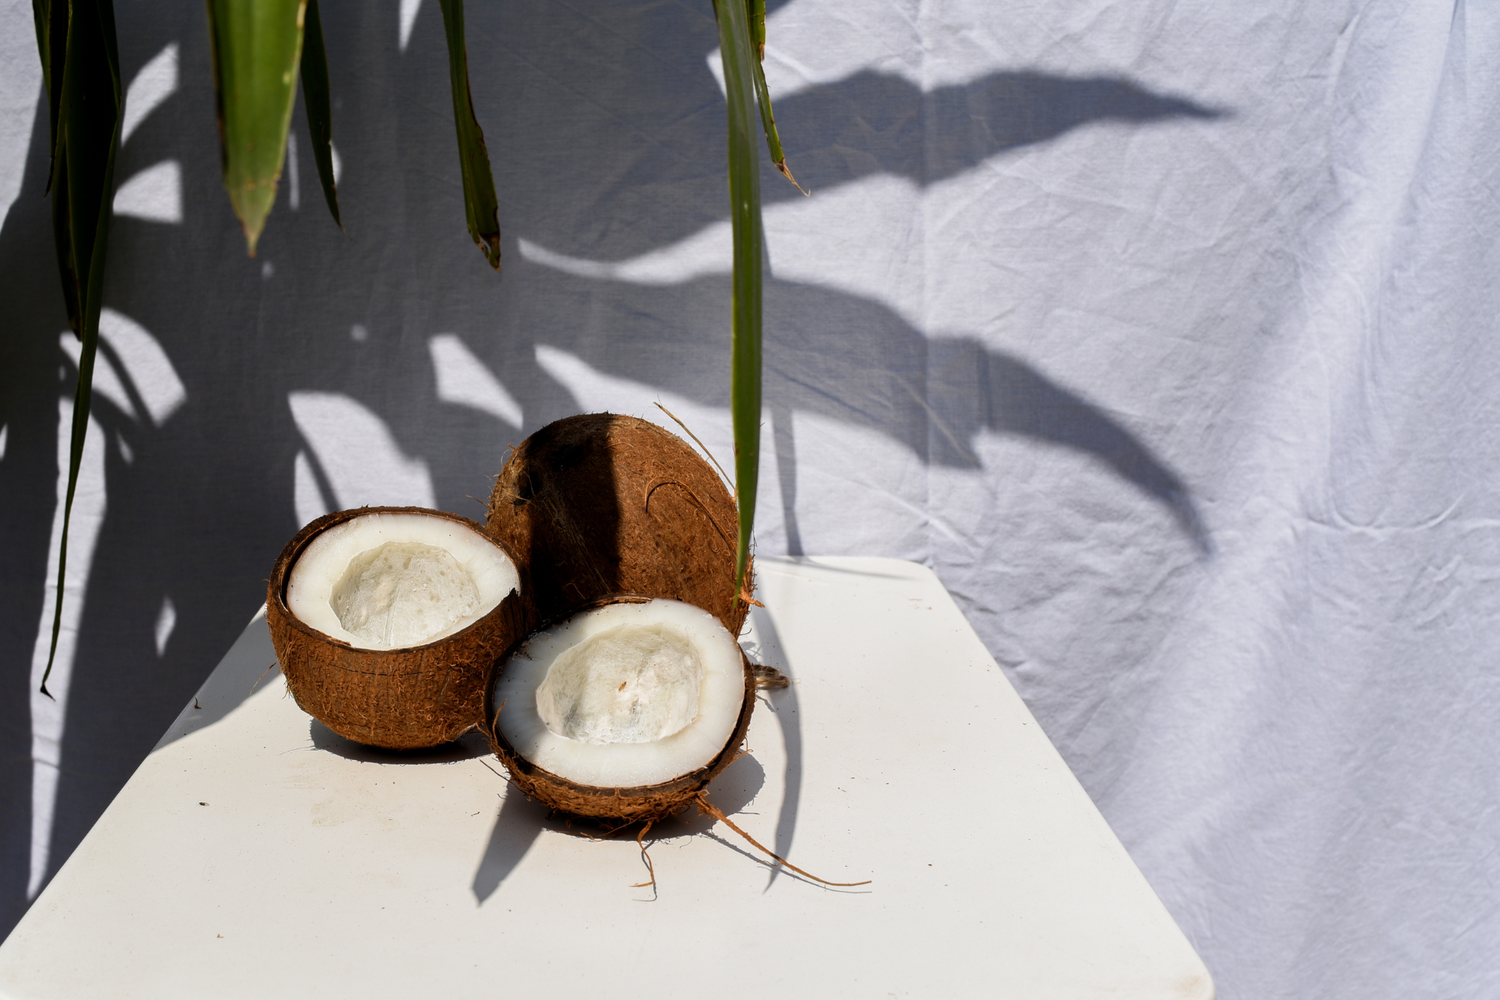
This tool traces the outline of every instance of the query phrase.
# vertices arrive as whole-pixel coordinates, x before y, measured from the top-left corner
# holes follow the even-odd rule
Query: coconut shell
[[[585,785],[554,774],[519,755],[498,729],[498,713],[504,706],[486,705],[486,722],[483,728],[493,751],[505,767],[513,784],[522,792],[558,812],[589,819],[627,823],[659,820],[681,809],[739,756],[755,706],[756,681],[753,666],[741,649],[745,683],[743,701],[736,725],[722,749],[706,764],[666,782],[651,785],[623,787]],[[649,598],[636,595],[616,595],[589,602],[589,606],[597,606],[618,601],[643,601]]]
[[[424,748],[444,743],[485,722],[484,702],[495,665],[528,630],[521,597],[513,591],[485,616],[453,634],[420,646],[380,650],[358,648],[306,625],[288,610],[285,594],[291,567],[319,533],[355,518],[374,513],[420,514],[455,521],[494,541],[478,522],[447,512],[409,507],[369,507],[332,513],[309,523],[286,545],[276,563],[268,586],[267,619],[275,650],[288,688],[301,708],[340,735],[360,743],[392,749]],[[524,592],[525,566],[503,543],[497,543],[521,572]]]
[[[543,427],[515,449],[499,475],[490,500],[488,526],[531,569],[529,592],[537,620],[555,619],[582,604],[606,595],[628,593],[675,599],[710,611],[737,637],[742,631],[749,605],[738,596],[751,593],[752,577],[748,566],[743,589],[733,580],[739,515],[736,504],[718,473],[688,443],[653,423],[634,417],[604,413],[572,416]]]

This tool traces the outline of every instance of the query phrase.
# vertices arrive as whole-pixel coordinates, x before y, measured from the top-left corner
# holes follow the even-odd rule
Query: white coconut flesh
[[[422,645],[456,633],[486,615],[520,585],[515,564],[492,540],[466,525],[445,518],[414,513],[372,513],[347,520],[319,534],[300,555],[289,573],[285,599],[290,612],[308,626],[360,649],[389,649]]]
[[[647,602],[611,604],[574,615],[557,626],[535,634],[506,661],[495,682],[492,704],[499,706],[495,727],[518,755],[551,773],[581,784],[605,787],[632,787],[659,784],[708,764],[723,749],[737,725],[745,692],[742,662],[735,638],[708,612],[678,601],[658,599]]]

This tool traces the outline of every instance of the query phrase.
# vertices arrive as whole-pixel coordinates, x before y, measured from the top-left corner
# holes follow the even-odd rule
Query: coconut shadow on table
[[[454,740],[434,747],[405,750],[388,749],[362,744],[339,735],[315,718],[309,720],[309,737],[315,749],[327,751],[347,759],[369,763],[406,764],[449,763],[481,757],[491,752],[484,736],[476,730],[470,730]]]
[[[543,804],[529,798],[512,785],[506,789],[484,854],[472,880],[471,889],[478,905],[482,906],[516,868],[544,831],[591,838],[632,838],[639,829],[638,823],[612,829],[587,820],[577,820],[552,812]],[[747,753],[729,765],[705,790],[711,801],[727,815],[737,814],[751,803],[764,785],[765,771],[753,757]],[[646,839],[648,849],[651,842],[708,833],[716,821],[689,808],[653,826]],[[622,878],[634,877],[635,873],[622,868]]]
[[[774,852],[784,858],[788,857],[795,829],[800,801],[803,764],[803,742],[795,677],[776,628],[773,617],[762,608],[752,607],[751,612],[757,645],[746,650],[754,663],[779,669],[791,682],[785,688],[760,691],[758,695],[765,707],[776,715],[782,737],[785,756],[784,791],[775,833]],[[767,892],[782,869],[779,865],[772,867],[766,887]]]

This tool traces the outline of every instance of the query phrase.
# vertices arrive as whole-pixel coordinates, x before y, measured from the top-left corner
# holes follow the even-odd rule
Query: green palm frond
[[[761,403],[762,301],[762,226],[760,206],[758,146],[750,132],[756,92],[752,67],[760,64],[753,51],[746,7],[743,0],[715,0],[727,100],[728,136],[728,167],[733,243],[733,263],[731,313],[731,414],[734,431],[736,495],[739,511],[735,581],[742,590],[748,562],[758,483]]]
[[[46,694],[60,633],[69,527],[90,413],[92,374],[97,351],[103,277],[113,199],[115,158],[120,143],[123,103],[113,11],[109,0],[33,0],[39,51],[51,116],[52,161],[49,183],[53,208],[54,240],[70,324],[82,345],[72,421],[68,473],[50,650],[40,689]]]

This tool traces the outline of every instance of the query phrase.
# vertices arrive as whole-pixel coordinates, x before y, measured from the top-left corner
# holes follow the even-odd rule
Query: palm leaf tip
[[[231,203],[236,215],[241,222],[247,246],[248,257],[255,258],[259,239],[263,232],[266,220],[276,197],[276,182],[274,178],[269,184],[257,187],[247,186],[248,190],[237,192],[231,192]]]
[[[752,40],[757,47],[758,58],[751,61],[750,72],[768,152],[777,170],[805,196],[809,194],[796,180],[786,163],[786,158],[775,122],[769,91],[763,67],[765,32],[763,0],[751,0],[750,21]]]
[[[249,255],[253,256],[275,199],[284,161],[302,51],[307,0],[207,0],[225,190],[244,231]]]
[[[449,58],[450,84],[468,231],[492,268],[499,271],[501,262],[498,203],[486,144],[474,111],[468,73],[462,0],[440,0]]]
[[[783,158],[781,161],[775,163],[777,170],[789,181],[805,196],[810,196],[810,193],[800,185],[790,171]]]
[[[343,230],[338,204],[336,179],[333,174],[331,132],[331,92],[326,55],[317,0],[308,0],[305,15],[303,44],[300,69],[305,109],[314,160],[326,204],[336,224]]]

